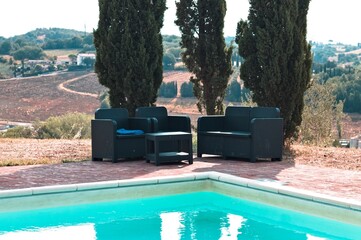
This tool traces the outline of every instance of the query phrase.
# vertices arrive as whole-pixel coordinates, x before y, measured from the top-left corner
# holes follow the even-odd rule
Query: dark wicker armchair
[[[98,109],[95,113],[95,119],[91,121],[92,149],[92,161],[99,161],[109,157],[114,163],[120,158],[143,158],[145,155],[145,134],[143,133],[151,132],[151,120],[144,118],[135,118],[129,117],[127,109],[121,108],[115,108],[111,109]]]
[[[281,160],[283,149],[283,120],[280,116],[280,112],[278,108],[264,107],[227,107],[225,115],[211,116],[203,116],[198,118],[197,137],[197,156],[200,157],[204,154],[220,155],[224,158],[232,157],[239,158],[247,158],[254,163],[257,158],[270,158],[273,160]]]

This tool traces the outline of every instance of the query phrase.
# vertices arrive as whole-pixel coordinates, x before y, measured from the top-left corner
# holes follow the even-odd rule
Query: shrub
[[[37,138],[43,139],[47,138],[64,139],[83,139],[91,137],[91,131],[90,124],[92,116],[81,113],[71,113],[61,116],[48,118],[45,122],[38,122],[34,124],[34,128],[37,134]]]
[[[106,109],[110,108],[109,96],[108,92],[104,91],[99,95],[100,104],[100,108]]]
[[[240,83],[234,80],[228,85],[228,86],[226,90],[226,95],[225,99],[228,101],[235,102],[237,102],[241,100],[241,87]]]
[[[305,92],[304,103],[305,104],[302,116],[302,122],[300,128],[299,140],[303,143],[321,146],[331,146],[335,139],[340,138],[342,129],[340,123],[343,116],[342,110],[343,106],[343,102],[337,102],[336,97],[333,93],[335,87],[330,84],[325,84],[323,85],[315,83]]]
[[[184,98],[190,97],[194,97],[193,88],[193,83],[191,82],[184,82],[181,86],[180,93],[181,97],[186,97]]]
[[[4,138],[33,138],[35,134],[34,130],[32,128],[28,127],[20,126],[16,126],[16,127],[8,129],[7,131],[1,133],[0,136]]]
[[[79,65],[71,65],[69,66],[68,67],[68,71],[81,71],[86,70],[86,66],[81,65],[77,66]]]
[[[4,63],[0,63],[0,79],[10,78],[13,77],[13,73],[11,69],[10,70],[10,65]]]
[[[165,83],[163,82],[160,87],[158,93],[159,96],[162,97],[169,98],[173,98],[177,96],[177,83],[175,81],[171,81],[173,82]]]
[[[165,53],[163,56],[163,69],[166,70],[174,70],[174,66],[176,62],[176,60],[175,56],[171,53]]]

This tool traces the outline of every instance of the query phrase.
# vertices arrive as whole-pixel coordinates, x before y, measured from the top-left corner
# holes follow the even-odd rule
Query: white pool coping
[[[127,195],[134,189],[133,198],[138,198],[156,195],[162,195],[174,193],[190,192],[195,191],[213,191],[264,203],[296,210],[304,210],[309,213],[319,212],[337,220],[349,222],[361,225],[361,202],[354,200],[340,198],[280,185],[276,182],[268,182],[243,178],[217,172],[201,172],[174,176],[170,176],[123,180],[63,185],[50,186],[0,191],[0,211],[6,211],[11,208],[16,209],[17,204],[24,202],[26,205],[30,200],[30,205],[38,204],[41,205],[48,204],[47,199],[53,198],[50,202],[62,201],[68,197],[72,198],[78,194],[82,193],[85,198],[95,198],[100,199],[100,195],[116,197]],[[323,205],[325,210],[320,209]],[[42,199],[40,203],[38,199]]]

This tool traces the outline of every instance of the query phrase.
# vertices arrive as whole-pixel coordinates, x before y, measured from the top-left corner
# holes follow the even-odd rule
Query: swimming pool
[[[0,191],[0,239],[357,239],[361,234],[361,204],[293,190],[286,187],[231,176],[214,172],[183,175],[184,176],[83,184],[5,191]]]

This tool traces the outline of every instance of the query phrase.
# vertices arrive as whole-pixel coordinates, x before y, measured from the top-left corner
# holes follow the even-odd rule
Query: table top
[[[151,133],[147,133],[146,136],[158,137],[167,136],[182,136],[191,135],[191,133],[187,132],[175,131],[173,132],[161,132]]]

